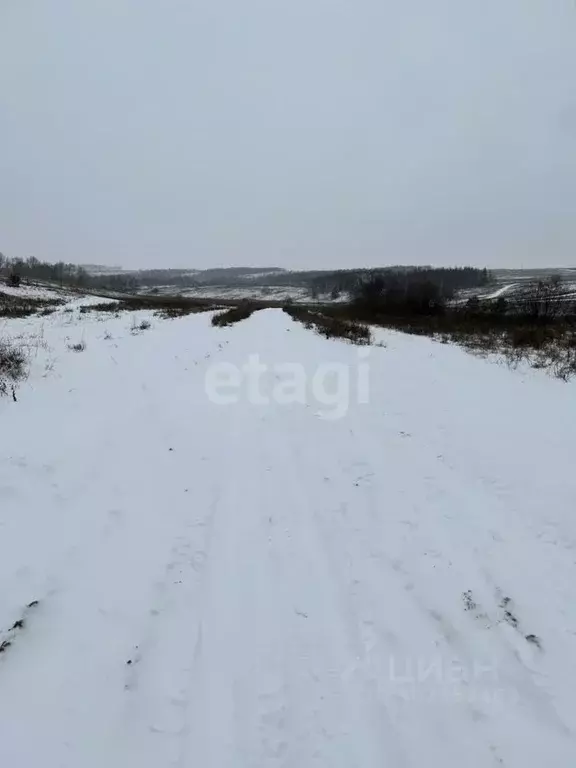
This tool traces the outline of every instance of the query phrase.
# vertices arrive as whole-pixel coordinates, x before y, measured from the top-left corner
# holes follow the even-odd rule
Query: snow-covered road
[[[384,344],[360,358],[359,348],[318,337],[275,309],[261,312],[233,327],[214,330],[208,313],[170,321],[152,319],[152,329],[131,334],[132,316],[67,316],[63,310],[48,318],[11,321],[1,333],[41,334],[29,381],[20,388],[18,402],[0,400],[0,642],[10,643],[0,655],[0,765],[58,768],[193,768],[397,768],[487,766],[568,768],[576,763],[576,502],[574,388],[538,372],[515,372],[429,340],[379,332]],[[280,389],[294,363],[303,366],[306,402],[281,402]],[[232,377],[256,355],[267,368],[258,391]],[[319,388],[317,371],[325,364],[339,365],[350,381],[327,378]],[[226,405],[209,396],[217,376],[227,377]],[[80,338],[87,344],[82,354],[66,348]],[[357,392],[368,370],[370,391]],[[326,399],[339,380],[338,398]]]

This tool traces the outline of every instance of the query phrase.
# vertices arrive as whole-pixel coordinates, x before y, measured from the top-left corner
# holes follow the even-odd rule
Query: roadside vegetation
[[[105,301],[82,306],[80,310],[82,313],[91,312],[101,312],[115,314],[124,311],[134,312],[144,310],[154,311],[157,316],[167,319],[180,317],[195,313],[213,311],[219,307],[213,300],[189,299],[184,297],[134,296],[112,301]]]
[[[371,334],[368,326],[354,319],[331,315],[318,310],[312,310],[294,305],[287,305],[283,309],[292,319],[301,323],[308,329],[313,330],[326,338],[340,338],[355,344],[371,344]]]
[[[212,317],[212,325],[216,327],[226,327],[249,318],[255,311],[261,308],[260,306],[251,302],[241,302],[236,306],[228,309],[220,313],[216,314]]]
[[[390,328],[413,334],[427,335],[444,342],[456,343],[471,352],[483,355],[497,354],[513,365],[523,362],[542,368],[563,379],[568,379],[576,374],[576,304],[562,281],[555,277],[528,284],[509,299],[502,297],[492,300],[469,299],[465,304],[453,303],[443,292],[441,285],[430,280],[401,282],[387,279],[381,274],[374,274],[358,285],[353,301],[348,304],[331,306],[324,309],[327,314],[352,321]]]

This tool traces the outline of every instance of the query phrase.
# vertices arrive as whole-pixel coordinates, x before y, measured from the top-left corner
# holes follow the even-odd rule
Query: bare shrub
[[[293,319],[302,323],[307,329],[315,331],[326,338],[341,338],[355,344],[363,345],[371,343],[371,333],[368,326],[357,321],[338,316],[326,314],[318,311],[312,311],[306,308],[291,305],[284,307],[284,311]]]
[[[16,400],[14,392],[16,384],[25,378],[26,374],[26,365],[27,359],[24,350],[20,347],[16,347],[12,342],[5,340],[0,340],[0,395],[6,395],[10,390]]]
[[[192,314],[200,313],[209,311],[213,311],[218,308],[217,305],[207,304],[205,305],[199,305],[173,306],[169,306],[156,310],[155,315],[164,319],[174,319],[183,317]]]
[[[135,335],[151,328],[151,323],[148,319],[144,319],[138,322],[134,319],[130,330],[133,335]]]
[[[82,341],[77,343],[71,344],[68,345],[68,349],[71,351],[78,353],[85,351],[86,347],[86,345],[85,341]]]
[[[242,302],[242,303],[223,312],[216,314],[212,317],[212,325],[218,327],[223,327],[228,326],[245,319],[249,318],[259,307],[251,302]]]

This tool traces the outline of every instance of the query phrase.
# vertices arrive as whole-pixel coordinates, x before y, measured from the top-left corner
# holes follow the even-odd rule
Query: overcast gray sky
[[[140,267],[165,266],[269,265],[321,268],[404,263],[475,264],[494,266],[572,265],[576,263],[576,4],[569,0],[132,0],[0,0],[0,249],[5,255]]]

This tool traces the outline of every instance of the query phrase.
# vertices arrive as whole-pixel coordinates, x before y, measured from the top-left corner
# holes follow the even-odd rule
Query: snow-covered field
[[[518,284],[511,283],[513,284],[507,284],[490,293],[487,295],[482,296],[483,299],[488,300],[494,300],[503,296],[516,288]]]
[[[169,321],[152,317],[150,330],[134,331],[134,317],[59,311],[52,315],[5,322],[0,332],[26,344],[31,356],[31,374],[13,399],[0,399],[0,645],[0,765],[54,768],[269,768],[402,768],[441,767],[568,768],[576,764],[576,473],[575,389],[538,371],[516,371],[469,356],[458,348],[392,332],[376,332],[383,345],[364,349],[314,335],[277,310],[262,311],[234,327],[211,328],[209,312]],[[82,342],[86,350],[76,354],[68,346]]]
[[[41,285],[35,285],[23,284],[19,287],[14,287],[0,281],[0,297],[3,294],[20,298],[45,299],[60,299],[69,298],[71,294],[64,289],[49,288]]]
[[[465,289],[459,292],[453,303],[458,304],[465,303],[469,298],[476,297],[482,301],[491,300],[495,300],[502,297],[508,299],[513,298],[526,289],[530,282],[537,283],[538,278],[529,274],[525,277],[520,277],[514,282],[507,282],[500,279],[497,284],[497,288],[492,285],[488,288]],[[571,298],[575,295],[576,287],[576,283],[564,276],[562,285],[564,292],[563,300]],[[548,279],[549,276],[543,275],[539,279]],[[569,274],[573,275],[573,271]]]

